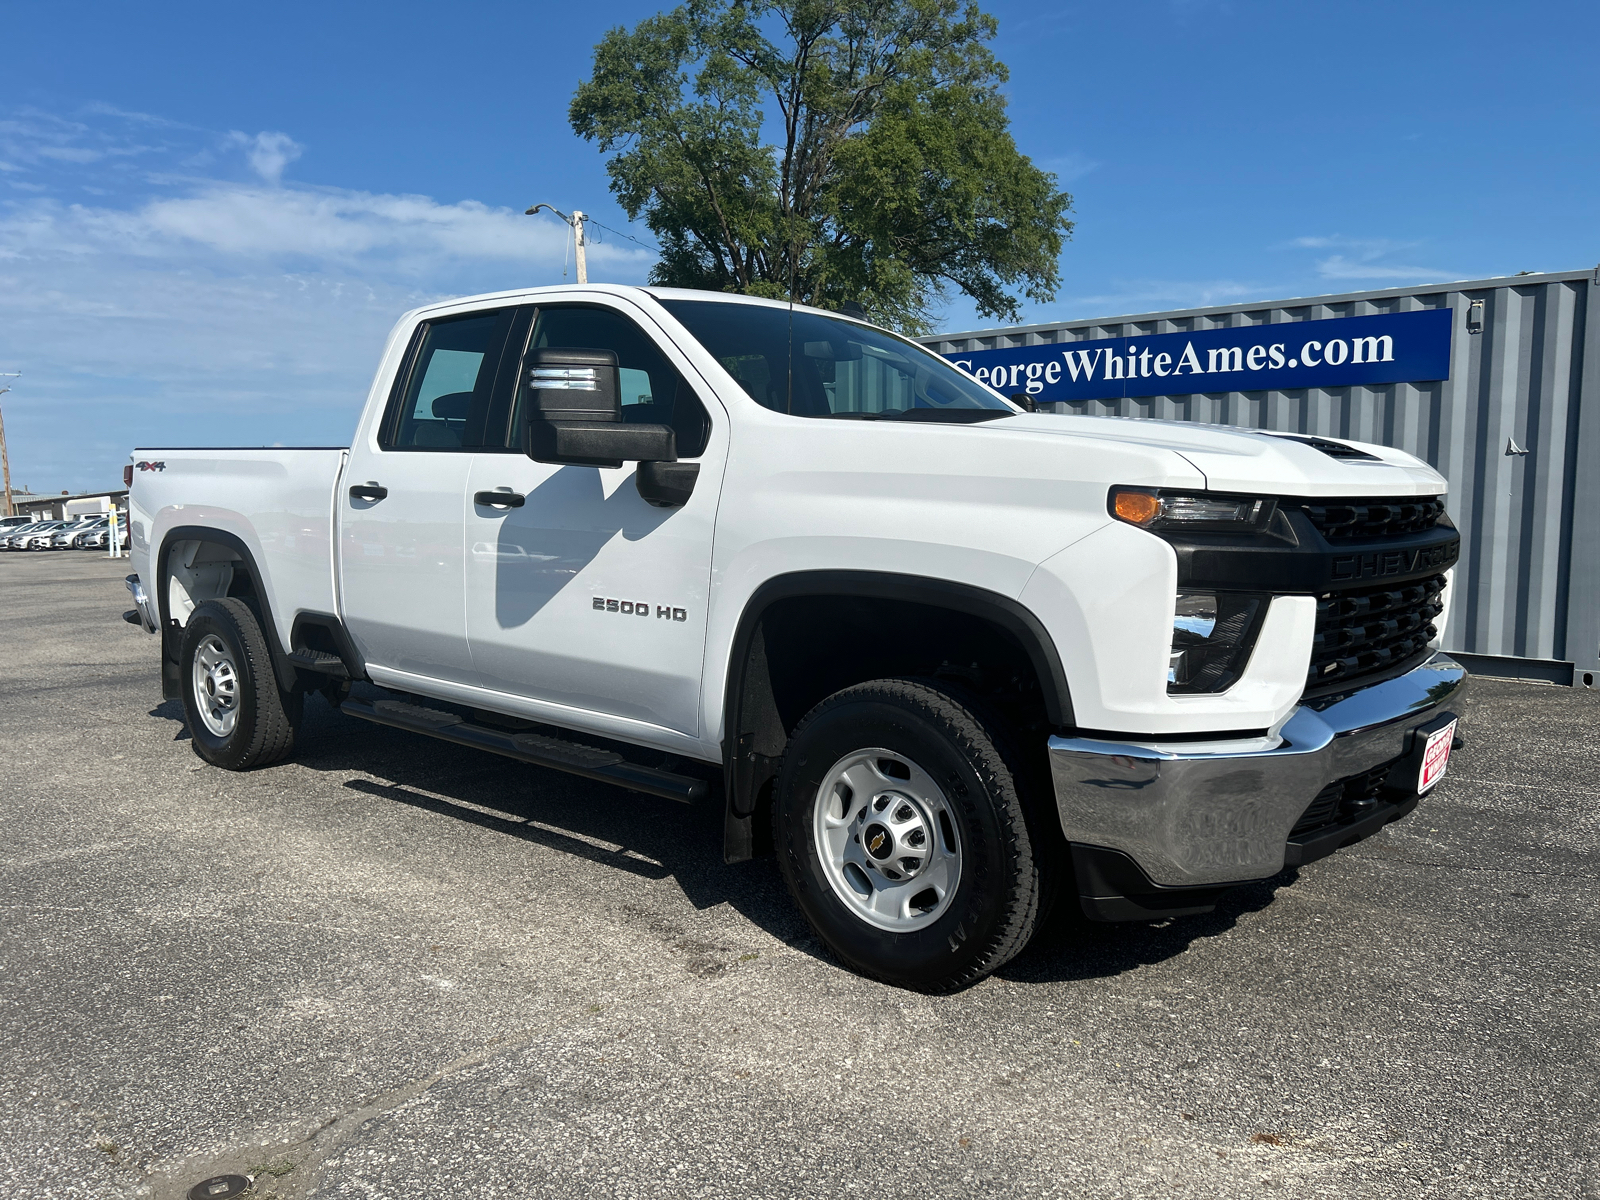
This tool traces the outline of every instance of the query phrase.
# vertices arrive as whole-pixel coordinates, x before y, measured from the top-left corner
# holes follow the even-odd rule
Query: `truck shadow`
[[[1242,915],[1269,907],[1279,888],[1292,885],[1298,878],[1298,869],[1290,868],[1269,879],[1246,885],[1225,894],[1212,913],[1150,922],[1093,923],[1080,915],[1073,896],[1063,895],[1050,919],[1041,927],[1023,953],[996,973],[999,978],[1018,983],[1045,983],[1107,978],[1169,959],[1187,951],[1196,942],[1228,932]]]
[[[182,703],[179,699],[164,699],[161,703],[149,711],[148,716],[175,721],[178,724],[173,736],[173,741],[186,741],[191,740]]]
[[[628,542],[638,541],[674,516],[674,510],[649,507],[639,495],[631,478],[606,496],[598,470],[568,465],[557,470],[527,494],[526,503],[498,518],[496,542],[477,540],[469,548],[469,570],[491,570],[497,624],[500,629],[517,629],[532,620],[599,555],[619,533]],[[559,515],[560,526],[547,523]]]
[[[772,857],[731,865],[722,861],[722,802],[720,773],[714,767],[680,761],[674,769],[707,778],[712,795],[700,804],[687,806],[350,718],[329,709],[320,699],[308,699],[295,762],[314,771],[368,776],[344,780],[343,788],[388,803],[408,805],[643,879],[673,880],[698,911],[725,903],[776,939],[823,962],[836,963],[793,906]],[[1292,884],[1299,873],[1290,868],[1274,878],[1228,892],[1213,913],[1152,923],[1099,924],[1082,919],[1068,887],[1055,911],[1024,952],[996,974],[1007,982],[1044,984],[1112,977],[1183,954],[1194,943],[1229,931],[1241,915],[1268,907],[1278,888]],[[163,704],[156,715],[183,717]]]
[[[778,939],[822,958],[823,950],[789,900],[772,858],[731,865],[722,862],[722,783],[717,767],[679,759],[671,769],[708,780],[710,798],[693,806],[681,804],[345,716],[330,709],[320,698],[308,698],[294,762],[312,771],[368,776],[344,780],[345,789],[391,803],[403,804],[649,880],[673,879],[696,910],[727,904]]]

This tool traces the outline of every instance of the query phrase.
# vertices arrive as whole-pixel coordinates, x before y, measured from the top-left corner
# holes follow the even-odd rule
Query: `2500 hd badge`
[[[593,598],[592,608],[596,611],[604,611],[626,615],[649,616],[651,611],[650,602],[622,600],[597,596]],[[655,605],[655,614],[658,619],[668,619],[679,622],[686,622],[688,613],[685,608]]]

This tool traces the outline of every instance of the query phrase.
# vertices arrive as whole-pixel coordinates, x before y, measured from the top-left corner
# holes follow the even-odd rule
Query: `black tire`
[[[774,795],[774,831],[780,867],[794,899],[818,936],[852,969],[891,984],[931,993],[966,987],[999,968],[1026,945],[1038,921],[1044,874],[1018,785],[1019,774],[1001,742],[970,709],[940,687],[918,680],[886,679],[857,685],[829,696],[799,723],[786,750]],[[837,764],[870,747],[903,754],[941,786],[961,853],[959,879],[945,907],[920,926],[896,932],[870,923],[842,899],[823,864],[815,822],[820,790]]]
[[[254,613],[244,601],[231,597],[204,602],[195,608],[183,630],[179,659],[179,682],[193,749],[203,759],[225,769],[240,771],[280,761],[292,753],[303,696],[281,694],[267,643]],[[197,656],[214,643],[221,643],[234,681],[226,690],[231,697],[232,724],[223,731],[213,729],[201,711],[202,698],[198,696],[195,665]]]

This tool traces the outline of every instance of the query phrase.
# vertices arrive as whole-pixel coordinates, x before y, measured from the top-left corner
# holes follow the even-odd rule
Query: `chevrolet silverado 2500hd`
[[[708,787],[682,759],[720,766],[727,860],[775,849],[795,901],[823,940],[853,968],[901,985],[942,990],[982,977],[1020,950],[1057,890],[1097,920],[1140,920],[1208,911],[1225,889],[1331,853],[1410,811],[1444,771],[1466,672],[1437,648],[1459,538],[1441,503],[1446,481],[1418,458],[1383,446],[1192,424],[1031,414],[916,344],[855,319],[766,301],[670,289],[588,286],[505,293],[431,306],[406,315],[392,333],[348,449],[138,449],[131,464],[134,621],[160,636],[164,691],[182,699],[196,752],[219,767],[249,769],[290,755],[305,694],[318,691],[350,715],[668,798],[698,800]]]

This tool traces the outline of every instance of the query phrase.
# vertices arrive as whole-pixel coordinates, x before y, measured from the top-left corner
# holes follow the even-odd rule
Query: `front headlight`
[[[1178,530],[1197,532],[1246,532],[1266,528],[1276,508],[1276,500],[1268,498],[1163,490],[1118,486],[1111,489],[1108,498],[1108,511],[1117,519],[1153,531]]]
[[[1168,674],[1168,693],[1215,693],[1230,687],[1245,670],[1266,605],[1264,596],[1229,593],[1181,592],[1177,593]]]

